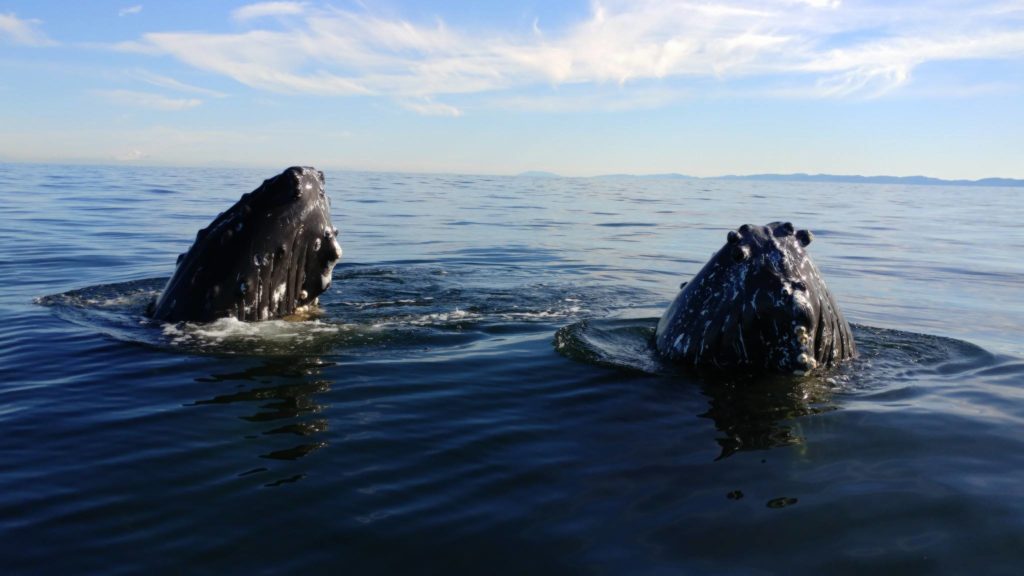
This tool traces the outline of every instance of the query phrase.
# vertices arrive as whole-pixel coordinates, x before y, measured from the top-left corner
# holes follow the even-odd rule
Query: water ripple
[[[328,186],[346,255],[316,318],[263,324],[158,325],[141,314],[199,228],[268,175],[261,170],[0,165],[0,315],[0,454],[0,552],[10,573],[267,572],[444,573],[829,573],[1018,572],[1024,513],[1020,429],[1024,420],[1020,237],[1022,206],[1016,191],[642,179],[527,178],[328,172]],[[819,378],[719,378],[666,367],[648,346],[654,318],[735,226],[785,219],[819,234],[810,249],[855,328],[861,359]]]

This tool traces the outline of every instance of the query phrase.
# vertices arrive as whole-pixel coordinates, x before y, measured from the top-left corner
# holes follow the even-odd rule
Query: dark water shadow
[[[257,432],[246,432],[244,439],[255,441],[259,447],[256,456],[266,462],[255,465],[237,473],[238,477],[268,474],[281,476],[263,483],[263,487],[274,487],[294,483],[306,477],[290,465],[327,447],[328,419],[322,416],[328,406],[322,398],[331,391],[334,382],[322,373],[336,364],[313,357],[290,358],[270,358],[260,363],[237,371],[218,373],[196,378],[197,382],[207,383],[216,388],[212,396],[199,399],[187,405],[191,407],[225,407],[231,415],[257,428]],[[235,390],[223,391],[228,385],[235,385]]]
[[[707,410],[698,415],[712,420],[722,435],[715,439],[721,449],[718,460],[743,451],[762,450],[803,444],[800,419],[842,409],[845,398],[858,396],[899,393],[904,382],[916,382],[928,376],[953,378],[993,367],[1001,362],[996,356],[970,343],[948,338],[856,325],[852,327],[860,352],[859,357],[831,370],[803,377],[784,375],[688,368],[671,364],[662,359],[655,349],[653,341],[658,318],[640,319],[588,319],[561,328],[554,337],[553,345],[557,352],[573,360],[618,370],[670,380],[673,386],[693,387],[707,398]]]
[[[724,381],[703,378],[698,384],[708,403],[708,410],[699,416],[711,419],[721,435],[715,439],[721,450],[717,459],[723,459],[742,451],[766,450],[779,447],[799,445],[805,443],[797,419],[840,409],[835,397],[836,385],[824,378],[798,378],[787,376],[748,377]]]

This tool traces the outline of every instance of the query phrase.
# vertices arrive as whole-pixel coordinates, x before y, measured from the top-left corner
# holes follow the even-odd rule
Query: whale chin
[[[179,256],[175,272],[148,312],[153,318],[165,321],[211,321],[225,316],[247,321],[264,320],[286,316],[313,304],[330,285],[334,266],[343,253],[337,239],[338,232],[330,220],[330,200],[325,191],[323,173],[311,167],[292,167],[269,179],[253,191],[242,195],[238,201],[197,233],[195,240],[187,252]]]

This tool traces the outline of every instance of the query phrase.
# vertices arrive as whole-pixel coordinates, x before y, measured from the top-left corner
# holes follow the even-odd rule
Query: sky
[[[1024,0],[784,0],[418,1],[252,2],[183,0],[156,2],[0,1],[0,161],[282,168],[295,163],[329,169],[513,174],[534,169],[568,175],[683,173],[697,176],[793,172],[878,175],[924,175],[943,178],[1024,177]]]

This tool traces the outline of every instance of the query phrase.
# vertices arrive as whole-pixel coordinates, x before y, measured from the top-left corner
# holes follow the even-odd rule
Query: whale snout
[[[775,279],[779,282],[768,289],[759,290],[756,301],[757,314],[748,329],[759,335],[759,339],[764,345],[768,364],[780,371],[804,374],[811,371],[817,367],[814,337],[817,322],[815,310],[807,286],[802,282]]]

